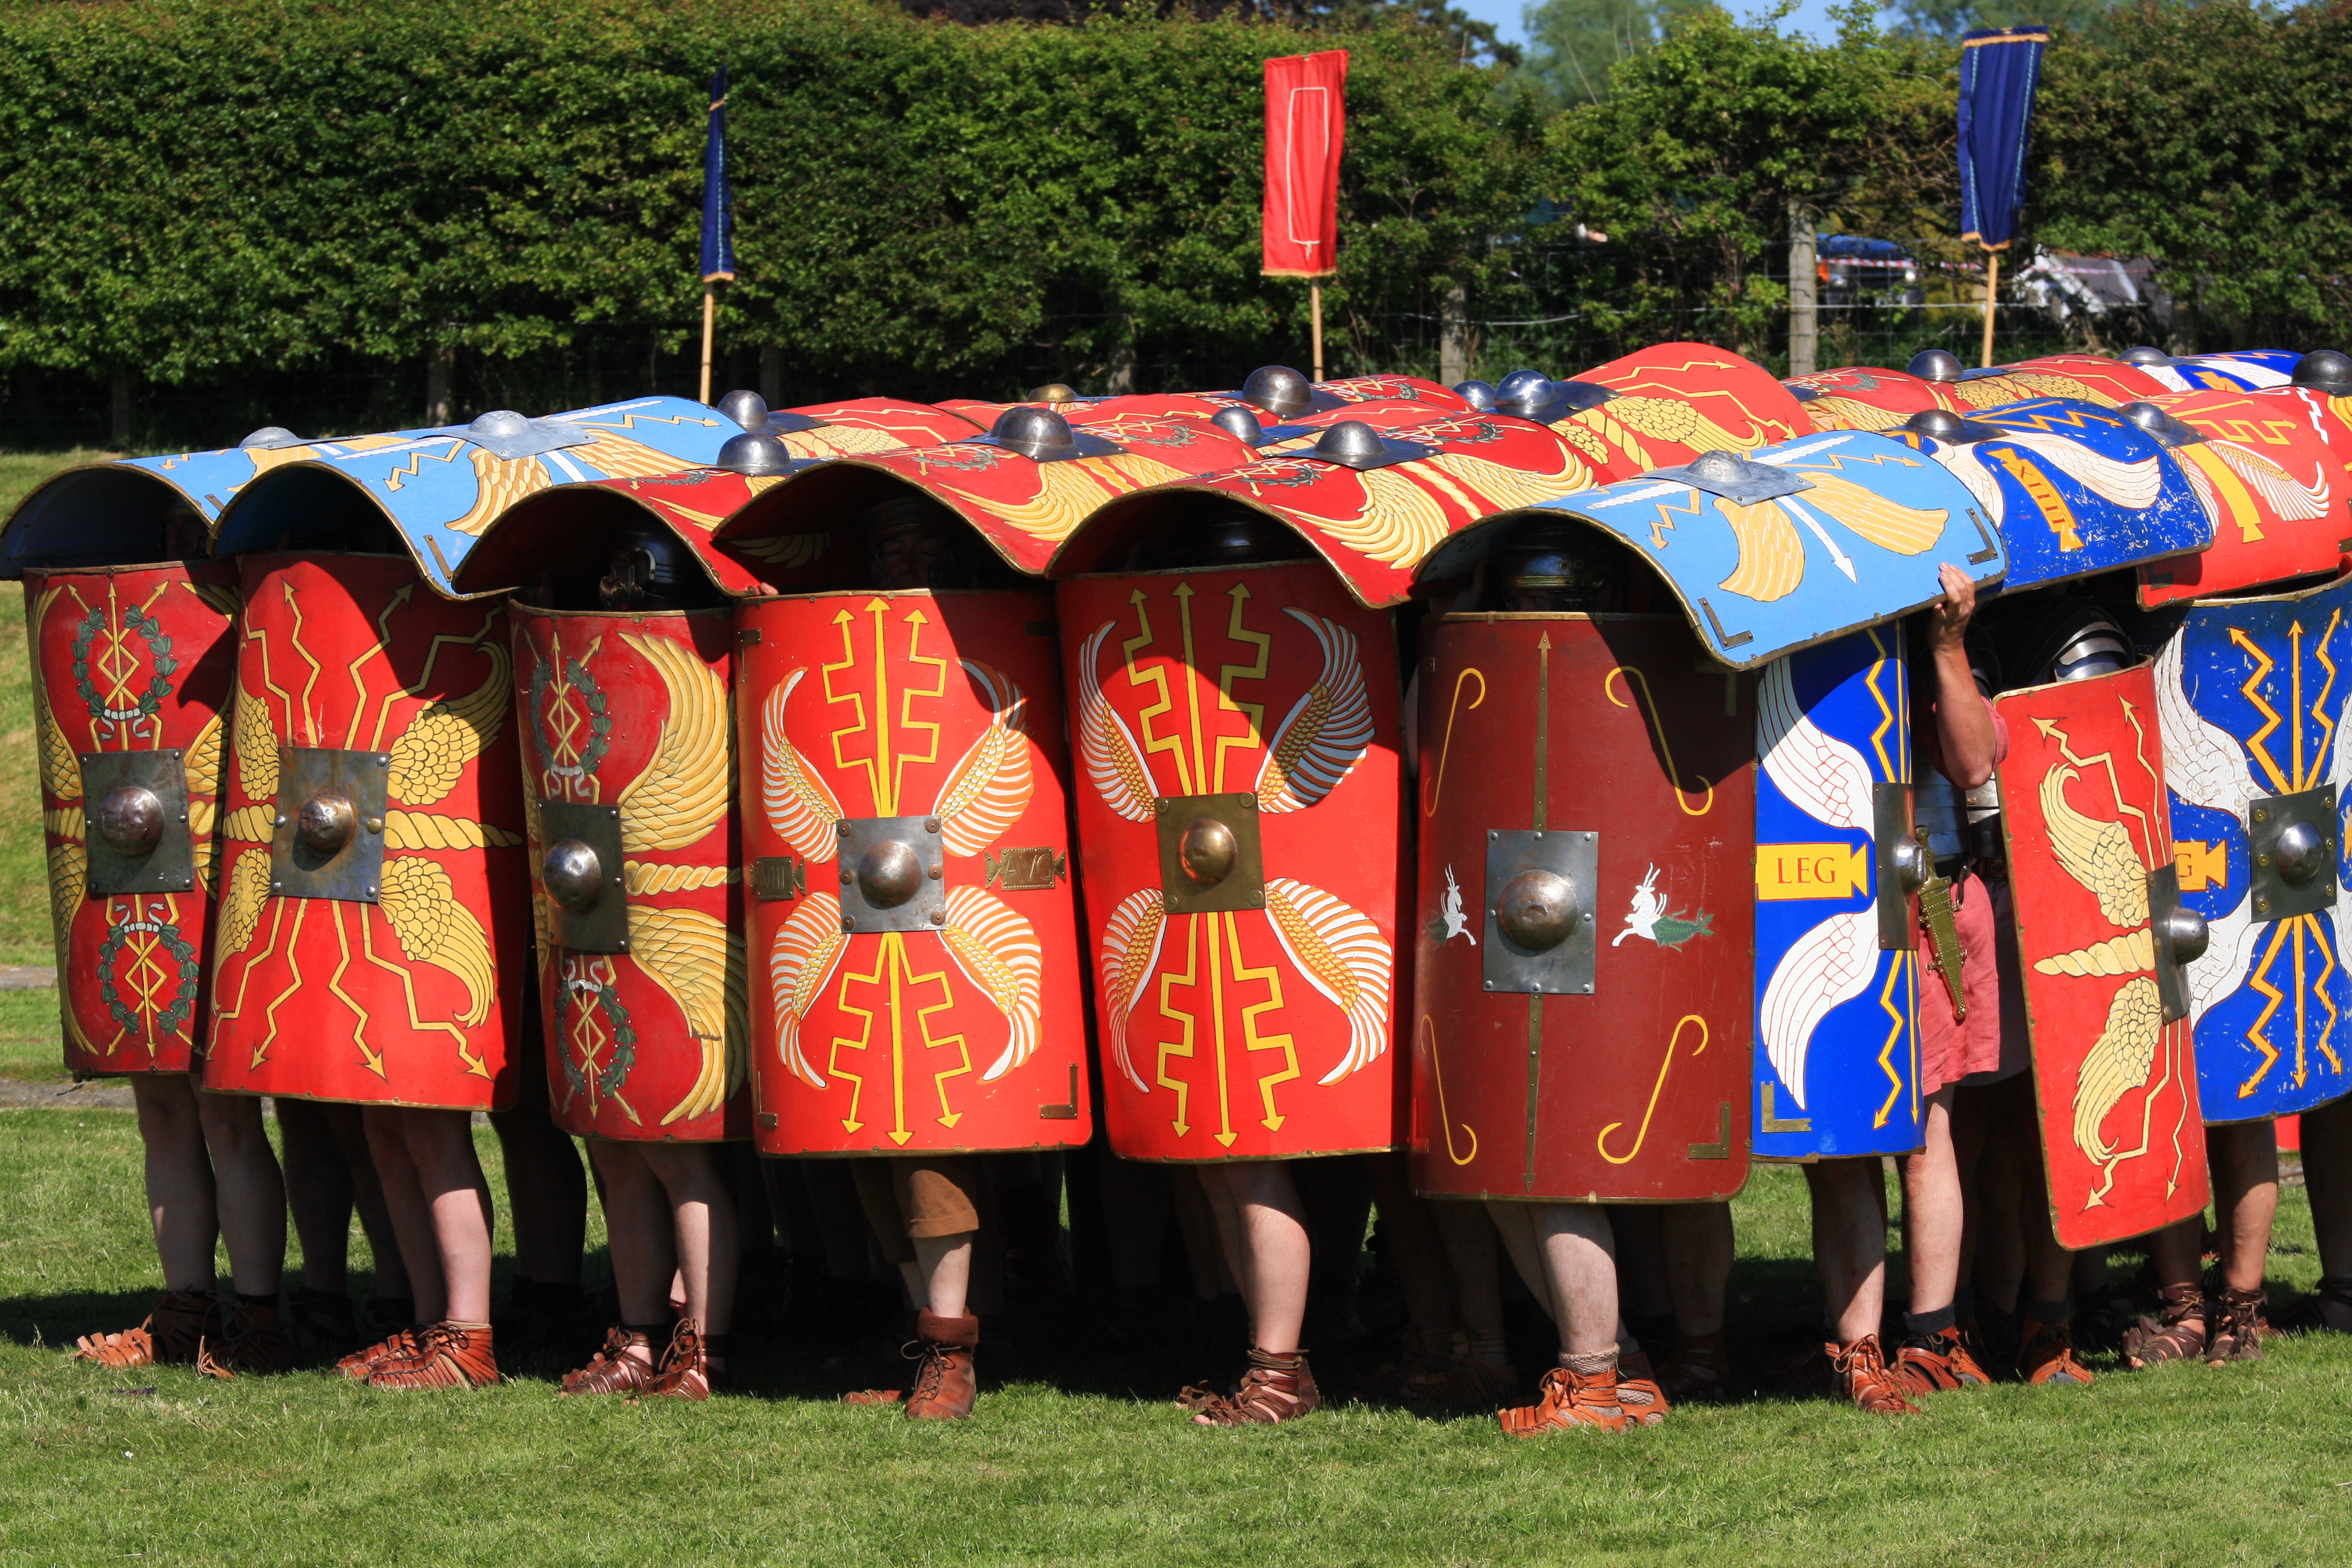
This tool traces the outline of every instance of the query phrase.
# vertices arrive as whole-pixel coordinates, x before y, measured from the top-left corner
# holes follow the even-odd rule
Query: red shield
[[[1744,451],[1815,432],[1815,426],[1793,394],[1761,367],[1708,344],[1676,342],[1648,348],[1581,373],[1574,379],[1612,389],[1615,398],[1552,423],[1591,460],[1600,483],[1627,479],[1660,468],[1686,464],[1708,449]]]
[[[880,397],[809,405],[783,411],[786,419],[772,419],[780,440],[793,457],[814,458],[863,455],[912,446],[926,446],[980,434],[980,427],[965,417],[936,407]],[[795,416],[814,420],[818,423],[801,429],[782,429]]]
[[[1817,430],[1885,431],[1901,426],[1914,414],[1939,408],[1957,409],[1969,406],[1959,399],[1951,384],[1934,383],[1905,372],[1874,367],[1846,367],[1793,378],[1783,384],[1804,398],[1803,408]]]
[[[2062,354],[2035,358],[1999,367],[1994,374],[1972,377],[1951,384],[1966,408],[1986,408],[2010,403],[2053,396],[2073,398],[2109,407],[2161,395],[2174,389],[2133,365],[2092,355]]]
[[[513,1052],[530,933],[509,635],[503,604],[450,603],[427,591],[406,559],[378,556],[248,555],[241,562],[244,606],[223,830],[214,1024],[205,1078],[208,1089],[332,1100],[476,1110],[501,1109],[513,1099]],[[288,864],[303,865],[290,838],[311,816],[348,826],[347,847],[381,836],[380,878],[342,889],[348,897],[273,891]],[[306,761],[343,765],[338,787],[352,804],[339,812],[304,784]],[[381,794],[381,817],[367,809],[369,786]],[[366,782],[366,758],[383,758],[375,781]]]
[[[1454,616],[1424,632],[1419,723],[1417,963],[1411,1146],[1415,1188],[1429,1194],[1590,1201],[1706,1201],[1731,1196],[1748,1170],[1755,813],[1752,679],[1712,668],[1681,616]],[[1497,833],[1518,839],[1537,831],[1554,840],[1586,837],[1598,878],[1582,890],[1583,962],[1563,942],[1554,976],[1529,976],[1507,963],[1510,931],[1497,929]]]
[[[1998,768],[2021,973],[2026,994],[2052,1216],[2058,1242],[2072,1249],[2107,1245],[2201,1212],[2209,1193],[2189,1023],[2164,1018],[2149,873],[2170,868],[2173,858],[2152,671],[2145,665],[2107,677],[2008,692],[1995,702],[2007,722],[2011,749]]]
[[[523,783],[530,810],[539,971],[551,1104],[557,1124],[573,1134],[642,1141],[707,1141],[749,1135],[748,1030],[728,679],[731,642],[729,611],[571,614],[513,608],[515,694],[522,733]],[[614,806],[620,882],[608,895],[625,901],[620,937],[573,949],[554,939],[541,859],[552,835],[545,824],[545,804]]]
[[[1312,562],[1066,579],[1057,593],[1081,773],[1076,819],[1094,948],[1108,1124],[1115,1151],[1128,1158],[1191,1161],[1274,1158],[1384,1149],[1394,1145],[1400,1083],[1391,1045],[1400,859],[1397,676],[1389,616],[1360,606],[1328,569]]]
[[[205,1032],[211,894],[215,886],[223,718],[234,679],[237,575],[231,563],[209,562],[26,573],[26,590],[36,732],[65,1040],[65,1066],[79,1074],[185,1072]],[[89,814],[115,788],[109,753],[181,752],[175,778],[159,783],[160,796],[184,790],[185,822],[172,809],[163,830],[189,840],[191,874],[169,879],[170,891],[93,892]]]
[[[751,858],[750,939],[757,1147],[774,1156],[1045,1148],[1086,1143],[1093,1126],[1085,1087],[1085,1038],[1066,826],[1065,731],[1050,603],[1041,594],[993,592],[835,594],[772,599],[739,605],[736,686],[746,853]]]
[[[2163,395],[2150,400],[2206,438],[2172,449],[2217,527],[2210,549],[2140,568],[2139,603],[2145,608],[2339,569],[2347,562],[2343,458],[2333,453],[2308,405],[2297,394],[2218,389]]]

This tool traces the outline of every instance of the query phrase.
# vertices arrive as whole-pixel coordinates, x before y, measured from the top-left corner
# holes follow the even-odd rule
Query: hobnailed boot
[[[962,1419],[971,1416],[976,1400],[975,1352],[980,1331],[977,1316],[940,1317],[925,1309],[918,1316],[917,1328],[920,1362],[903,1410],[908,1419]]]
[[[1320,1407],[1320,1395],[1304,1350],[1282,1355],[1254,1347],[1249,1351],[1248,1368],[1234,1394],[1197,1407],[1192,1417],[1197,1424],[1217,1426],[1276,1424],[1307,1415]]]
[[[2161,1363],[2203,1357],[2208,1342],[2208,1303],[2200,1284],[2192,1282],[2162,1288],[2158,1297],[2158,1315],[2143,1318],[2123,1332],[2121,1347],[2128,1368],[2138,1372]]]
[[[367,1375],[368,1387],[391,1390],[488,1386],[498,1383],[499,1375],[493,1350],[493,1331],[488,1323],[446,1321],[428,1326],[417,1338],[415,1354],[381,1363]]]
[[[195,1363],[205,1337],[220,1332],[220,1299],[212,1291],[169,1292],[160,1299],[142,1323],[125,1331],[79,1336],[69,1357],[115,1368],[130,1368],[155,1364],[184,1364]]]
[[[2219,1296],[2220,1315],[2206,1349],[2207,1364],[2216,1367],[2234,1363],[2259,1362],[2262,1358],[2266,1298],[2263,1289],[2239,1290],[2225,1288]]]
[[[341,1356],[360,1342],[355,1306],[350,1295],[300,1286],[287,1294],[286,1326],[298,1352],[304,1356]]]
[[[1658,1371],[1658,1383],[1672,1402],[1719,1399],[1727,1395],[1728,1365],[1727,1346],[1724,1331],[1705,1335],[1676,1335],[1673,1350]]]
[[[2095,1381],[2093,1373],[2076,1358],[2070,1322],[2062,1320],[2044,1323],[2027,1312],[2017,1320],[2021,1339],[2014,1363],[2021,1380],[2030,1386],[2046,1386],[2053,1384],[2087,1386]]]
[[[1920,1411],[1905,1397],[1904,1384],[1886,1364],[1877,1336],[1866,1334],[1847,1345],[1826,1343],[1822,1349],[1832,1362],[1840,1393],[1859,1409],[1871,1413],[1919,1415]]]
[[[1900,1348],[1893,1373],[1909,1394],[1916,1395],[1990,1384],[1990,1378],[1973,1357],[1957,1326],[1948,1326],[1907,1339]]]
[[[651,1329],[616,1324],[608,1328],[604,1345],[585,1364],[562,1375],[559,1392],[564,1395],[637,1393],[651,1384],[656,1377],[651,1347]],[[627,1353],[633,1350],[644,1352],[643,1357]]]
[[[392,1330],[384,1338],[339,1359],[335,1364],[336,1370],[347,1378],[364,1382],[377,1366],[416,1354],[427,1324],[413,1323],[405,1327]]]
[[[703,1333],[694,1319],[680,1319],[662,1356],[658,1373],[646,1392],[646,1396],[704,1401],[710,1397],[715,1384],[724,1381],[723,1363],[726,1358],[728,1336]]]
[[[233,1297],[223,1304],[223,1331],[217,1338],[208,1337],[200,1344],[196,1365],[205,1374],[227,1381],[239,1372],[265,1374],[292,1371],[300,1359],[296,1345],[283,1325],[275,1300],[257,1303]]]
[[[1498,1411],[1497,1420],[1507,1435],[1526,1438],[1580,1428],[1620,1433],[1630,1424],[1619,1402],[1618,1352],[1613,1349],[1607,1352],[1567,1357],[1568,1363],[1547,1372],[1541,1382],[1541,1397],[1537,1405]]]

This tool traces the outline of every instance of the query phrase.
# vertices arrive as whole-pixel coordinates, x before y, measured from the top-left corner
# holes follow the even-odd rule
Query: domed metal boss
[[[1313,385],[1301,372],[1285,365],[1269,365],[1255,370],[1244,383],[1239,394],[1244,400],[1281,418],[1311,413],[1314,406]]]
[[[2308,885],[2326,868],[2329,857],[2326,837],[2315,826],[2305,822],[2294,822],[2281,832],[2272,851],[2273,866],[2282,879],[2297,888]]]
[[[352,798],[338,790],[321,790],[309,797],[300,807],[296,825],[296,837],[304,847],[322,857],[333,857],[350,844],[358,831],[358,814]]]
[[[582,914],[595,905],[604,894],[607,877],[596,850],[580,838],[564,838],[548,847],[542,861],[542,880],[551,898],[566,910]]]
[[[1532,868],[1511,878],[1503,887],[1494,911],[1498,930],[1516,945],[1530,952],[1545,952],[1559,945],[1574,933],[1580,915],[1575,905],[1573,885],[1567,878],[1549,869]]]
[[[990,432],[998,443],[1040,462],[1068,454],[1076,445],[1067,421],[1059,415],[1040,407],[1013,407],[1002,413]]]
[[[137,784],[123,784],[111,790],[99,802],[89,819],[92,829],[110,851],[125,859],[141,858],[152,852],[161,841],[164,825],[164,810],[160,797],[150,789]]]
[[[1188,824],[1179,842],[1178,861],[1186,877],[1202,887],[1213,887],[1231,875],[1239,858],[1239,844],[1231,828],[1222,821],[1205,816]]]
[[[922,887],[925,878],[920,858],[913,848],[902,840],[887,839],[875,844],[859,858],[855,871],[859,890],[869,906],[877,910],[895,908],[908,901]]]
[[[1948,350],[1930,349],[1915,355],[1906,366],[1908,374],[1924,380],[1936,383],[1952,383],[1959,380],[1964,367],[1957,355]]]

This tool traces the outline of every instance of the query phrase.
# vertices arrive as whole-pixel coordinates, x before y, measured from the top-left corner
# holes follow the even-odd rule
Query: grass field
[[[0,1563],[1536,1563],[1603,1560],[1707,1564],[2033,1563],[2220,1564],[2341,1562],[2352,1508],[2352,1340],[2333,1336],[2276,1347],[2260,1366],[2105,1376],[2088,1391],[1990,1390],[1943,1395],[1912,1420],[1874,1419],[1829,1403],[1764,1401],[1682,1411],[1654,1431],[1517,1444],[1483,1416],[1441,1421],[1344,1406],[1286,1428],[1221,1433],[1191,1428],[1164,1400],[1188,1367],[1180,1356],[1088,1362],[1068,1352],[1033,1354],[1030,1380],[986,1393],[974,1422],[940,1428],[835,1404],[833,1379],[789,1349],[743,1357],[744,1390],[696,1408],[562,1401],[542,1374],[479,1394],[371,1394],[320,1372],[220,1384],[179,1368],[118,1373],[67,1362],[53,1347],[84,1328],[135,1321],[157,1283],[138,1194],[136,1137],[126,1111],[0,1111],[0,1211],[11,1215],[0,1263]],[[1798,1342],[1814,1313],[1801,1181],[1791,1170],[1761,1168],[1737,1206],[1742,1257],[1732,1288],[1746,1366]],[[2315,1277],[2306,1209],[2292,1190],[2280,1217],[2273,1288]],[[1047,1345],[1076,1342],[1069,1328],[1039,1325]]]
[[[2089,1391],[1991,1390],[1940,1396],[1915,1420],[1872,1419],[1829,1403],[1761,1400],[1681,1411],[1657,1430],[1517,1445],[1484,1415],[1443,1421],[1342,1405],[1293,1427],[1221,1433],[1190,1427],[1166,1401],[1176,1384],[1213,1369],[1189,1344],[1102,1360],[1083,1321],[1026,1323],[1022,1376],[987,1392],[974,1422],[937,1428],[836,1404],[839,1383],[805,1342],[752,1346],[739,1355],[740,1391],[695,1408],[561,1401],[543,1364],[482,1394],[373,1395],[320,1372],[219,1384],[180,1368],[110,1373],[58,1354],[76,1332],[135,1322],[160,1286],[139,1186],[140,1148],[129,1112],[81,1108],[0,1113],[0,1568],[19,1563],[1536,1563],[1596,1561],[1703,1564],[1989,1563],[2246,1564],[2342,1562],[2352,1521],[2352,1340],[2331,1336],[2279,1346],[2257,1367],[2105,1375]],[[1735,1355],[1750,1374],[1804,1342],[1819,1315],[1801,1177],[1764,1166],[1735,1206],[1742,1255],[1732,1285]],[[0,963],[50,963],[18,594],[0,587]],[[59,1080],[54,992],[0,993],[0,1079]],[[2273,1248],[2273,1301],[2315,1280],[2308,1214],[2298,1187],[2286,1193]],[[0,456],[0,511],[64,460]],[[1338,1354],[1317,1362],[1335,1392],[1365,1365]],[[497,1143],[481,1132],[482,1158],[500,1193]]]

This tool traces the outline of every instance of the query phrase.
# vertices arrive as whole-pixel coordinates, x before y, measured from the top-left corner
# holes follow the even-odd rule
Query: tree
[[[1971,29],[2014,26],[2038,23],[2061,27],[2076,36],[2102,36],[2119,0],[1895,0],[1895,31],[1953,41]]]
[[[1608,95],[1613,68],[1662,41],[1675,20],[1705,8],[1706,0],[1544,0],[1528,6],[1523,15],[1531,47],[1516,81],[1550,109],[1600,100]]]

